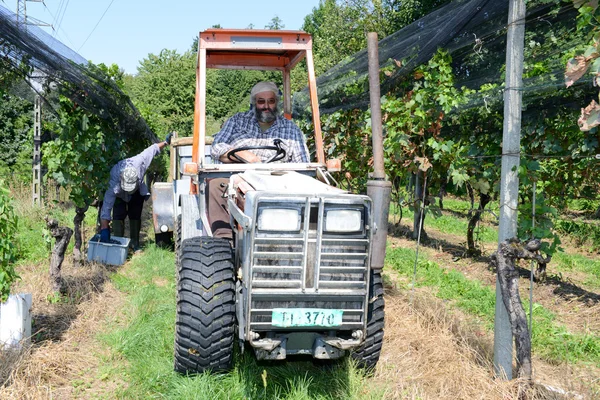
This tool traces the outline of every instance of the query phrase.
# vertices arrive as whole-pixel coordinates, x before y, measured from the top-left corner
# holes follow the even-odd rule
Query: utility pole
[[[42,116],[41,97],[37,95],[34,102],[34,125],[33,148],[33,162],[32,167],[33,171],[32,188],[32,199],[34,204],[42,205],[43,192],[42,188],[41,149],[41,134]]]
[[[17,16],[17,27],[25,27],[29,24],[32,24],[28,21],[27,14],[27,9],[26,4],[28,1],[31,2],[43,3],[43,0],[17,0],[16,14]],[[36,19],[32,25],[45,26],[51,26]]]
[[[504,116],[500,197],[499,244],[506,240],[517,236],[517,214],[519,185],[518,170],[520,159],[520,142],[522,95],[522,81],[525,23],[526,9],[524,0],[509,0],[506,60],[506,74],[504,98]],[[512,380],[513,342],[513,337],[508,313],[503,302],[499,280],[497,278],[496,288],[495,324],[494,331],[494,365],[497,376]]]
[[[16,22],[18,27],[25,26],[27,18],[26,17],[26,0],[17,0],[16,16],[17,16]]]
[[[43,172],[41,166],[41,160],[42,156],[41,149],[42,111],[42,101],[40,96],[36,95],[34,102],[34,130],[33,145],[32,168],[32,200],[34,204],[42,204],[43,189],[42,184],[42,180]],[[43,0],[17,0],[16,15],[17,28],[27,31],[27,25],[46,26],[52,26],[33,18],[34,23],[30,22],[27,16],[27,2],[43,2]]]

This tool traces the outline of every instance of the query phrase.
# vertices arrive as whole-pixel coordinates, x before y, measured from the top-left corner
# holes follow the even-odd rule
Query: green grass
[[[16,236],[16,243],[19,250],[18,257],[18,263],[38,263],[49,258],[49,247],[43,232],[45,226],[43,209],[36,207],[32,207],[28,215],[17,213],[18,221],[18,230]]]
[[[557,251],[548,267],[548,273],[558,275],[560,279],[565,272],[574,271],[589,274],[583,284],[592,288],[600,288],[600,261],[578,254],[566,253],[561,251]],[[446,233],[458,236],[464,238],[464,243],[466,243],[466,236],[468,221],[466,218],[458,218],[444,211],[445,215],[437,218],[431,214],[428,214],[425,220],[425,231],[430,228]],[[480,224],[478,238],[485,243],[497,243],[498,239],[497,228],[484,224]],[[452,198],[444,200],[444,207],[448,210],[461,210],[466,212],[470,204],[466,201]],[[403,223],[412,226],[412,222],[414,213],[406,208],[403,208]],[[497,213],[497,203],[492,203],[492,209]],[[394,205],[391,211],[395,212]],[[487,219],[490,219],[489,213]],[[588,226],[588,233],[590,229]]]
[[[568,201],[568,208],[575,211],[595,212],[600,206],[600,200],[578,199],[572,199]]]
[[[443,201],[444,209],[448,210],[452,210],[466,215],[471,207],[470,202],[466,200],[452,197],[453,198],[446,197]],[[497,216],[499,212],[499,203],[496,201],[492,201],[486,205],[485,210],[488,211],[493,211]],[[484,212],[484,219],[489,220],[495,218],[488,212]],[[473,208],[477,208],[480,203],[476,202]]]
[[[65,210],[57,207],[53,208],[46,208],[31,204],[29,199],[23,201],[21,198],[15,206],[15,213],[18,219],[18,230],[16,236],[16,241],[18,249],[18,264],[29,263],[38,263],[48,259],[52,247],[56,241],[45,232],[46,228],[46,223],[44,219],[47,216],[58,220],[61,225],[73,228],[73,219],[75,215],[74,207],[70,207]],[[90,208],[85,214],[84,227],[95,226],[97,208]],[[66,253],[72,252],[74,242],[72,238]]]
[[[563,252],[557,252],[553,257],[551,264],[549,266],[551,272],[555,271],[562,276],[562,273],[566,273],[570,271],[577,271],[586,273],[588,275],[587,279],[583,282],[584,284],[594,288],[600,288],[600,260],[596,259],[591,259],[585,256],[577,254],[567,254]]]
[[[470,280],[458,271],[442,268],[437,263],[428,260],[420,253],[420,261],[417,267],[416,286],[421,286],[433,288],[439,298],[453,301],[456,305],[470,314],[479,317],[488,329],[493,329],[495,309],[495,289],[474,280]],[[577,334],[568,332],[566,328],[555,321],[555,315],[539,304],[534,303],[533,312],[532,349],[538,355],[553,361],[588,362],[600,366],[600,336],[589,334]],[[414,269],[415,251],[412,249],[388,247],[387,252],[386,263],[401,274],[412,280]],[[529,311],[529,303],[527,299],[522,299],[525,310]]]
[[[117,393],[118,397],[135,399],[158,398],[182,399],[385,399],[385,388],[371,388],[366,386],[365,378],[355,370],[349,362],[342,362],[325,370],[306,361],[264,364],[258,363],[250,351],[237,355],[233,372],[215,375],[205,374],[192,377],[181,376],[173,371],[173,352],[176,290],[173,253],[149,245],[141,256],[133,258],[126,274],[117,273],[112,278],[117,288],[127,294],[127,304],[123,318],[127,321],[126,327],[107,331],[100,335],[102,341],[109,345],[114,353],[112,364],[102,373],[122,377],[129,385]],[[127,363],[118,363],[123,358]]]

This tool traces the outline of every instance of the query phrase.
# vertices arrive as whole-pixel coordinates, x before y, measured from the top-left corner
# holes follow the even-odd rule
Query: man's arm
[[[114,205],[115,199],[115,194],[110,188],[106,191],[100,214],[100,242],[109,243],[110,241],[110,231],[109,224],[111,217],[111,212]]]
[[[211,155],[214,160],[218,160],[224,163],[229,163],[233,162],[227,157],[229,152],[234,149],[231,144],[235,139],[236,134],[238,130],[237,121],[240,118],[238,113],[227,120],[220,131],[215,135],[213,144],[211,148]],[[261,162],[261,159],[253,153],[249,151],[241,151],[236,154],[248,162]]]
[[[261,163],[262,161],[261,159],[252,152],[247,150],[243,150],[245,151],[240,151],[236,153],[237,157],[241,158],[249,163]],[[224,163],[231,163],[236,162],[231,160],[228,158],[229,150],[228,152],[219,157],[219,160]]]
[[[234,125],[233,118],[229,118],[225,123],[220,131],[214,136],[214,140],[211,149],[211,157],[215,160],[221,160],[221,157],[227,153],[233,147],[229,144],[233,138]]]
[[[116,195],[112,189],[111,186],[105,193],[102,206],[100,215],[101,221],[101,229],[109,228],[109,223],[112,218],[112,209],[114,205],[116,199]]]
[[[167,144],[166,142],[161,142],[159,143],[155,143],[151,145],[143,151],[137,155],[131,158],[134,159],[141,160],[141,164],[145,165],[147,169],[153,159]]]
[[[291,121],[289,122],[291,126],[289,127],[293,133],[293,138],[292,157],[291,162],[296,163],[306,163],[310,162],[309,152],[306,143],[305,136],[297,125]]]

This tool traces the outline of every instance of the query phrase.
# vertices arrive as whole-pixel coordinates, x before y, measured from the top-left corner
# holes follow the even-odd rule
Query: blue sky
[[[264,28],[276,15],[280,18],[287,29],[300,29],[306,16],[318,5],[319,0],[288,1],[276,1],[270,0],[254,1],[250,0],[198,1],[183,0],[175,1],[135,0],[46,0],[42,3],[30,1],[26,3],[28,16],[54,25],[55,29],[43,28],[67,46],[94,63],[117,64],[128,73],[132,74],[136,73],[138,63],[150,53],[157,54],[164,48],[177,50],[181,53],[189,49],[195,36],[201,31],[217,24],[225,28],[245,28],[253,23],[255,29]],[[17,0],[1,0],[3,6],[15,13]]]

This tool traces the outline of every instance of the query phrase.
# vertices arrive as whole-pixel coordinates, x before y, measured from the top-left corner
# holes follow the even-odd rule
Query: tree
[[[69,188],[69,197],[76,206],[76,214],[74,218],[74,234],[75,242],[74,257],[75,261],[81,261],[81,247],[82,243],[81,224],[88,209],[94,200],[101,198],[109,178],[109,171],[116,162],[127,156],[136,154],[149,143],[140,137],[132,137],[123,135],[115,129],[114,121],[105,119],[100,115],[89,111],[92,107],[82,106],[64,95],[59,95],[58,119],[54,127],[55,139],[43,145],[43,156],[42,161],[47,167],[48,172],[46,179],[50,177],[61,186]],[[112,81],[118,87],[122,85],[122,71],[115,65],[108,67],[102,64],[94,68],[95,72],[106,90],[113,93],[119,101],[128,102],[121,92],[115,93],[115,87],[105,82]],[[64,93],[77,93],[78,87],[63,87]],[[88,96],[80,96],[81,102],[90,101]]]
[[[179,54],[174,50],[163,49],[158,55],[150,54],[139,63],[137,76],[127,83],[126,91],[130,94],[134,103],[146,120],[151,129],[160,137],[171,131],[177,131],[180,136],[188,136],[192,134],[196,77],[195,72],[196,54],[188,50],[183,54]]]
[[[425,212],[421,213],[421,206],[428,203],[427,194],[440,187],[444,183],[449,175],[456,186],[464,185],[467,177],[463,170],[458,167],[459,155],[465,152],[461,143],[441,135],[441,130],[447,114],[461,102],[462,94],[454,87],[451,58],[447,52],[439,50],[426,65],[419,67],[414,71],[412,88],[400,96],[389,96],[382,106],[387,134],[384,142],[384,146],[388,162],[388,174],[392,183],[410,172],[417,177],[415,184],[415,196],[412,205],[415,211],[414,234],[416,239],[421,226],[420,215],[424,218]]]
[[[17,96],[5,92],[0,94],[0,126],[0,172],[4,177],[12,175],[20,181],[31,181],[31,167],[33,108],[32,103]]]
[[[4,181],[0,180],[0,208],[3,212],[0,212],[0,303],[6,302],[10,293],[10,289],[14,281],[19,278],[14,268],[14,262],[16,261],[17,249],[14,244],[17,231],[17,218],[14,214],[12,200],[9,192],[4,185]]]
[[[265,29],[276,30],[280,30],[285,28],[285,26],[282,21],[278,16],[274,16],[271,20],[265,27]]]
[[[431,11],[449,0],[412,0],[408,1],[390,0],[352,0],[348,1],[332,0],[322,0],[317,7],[313,8],[312,12],[305,17],[302,29],[313,36],[313,50],[315,54],[315,66],[316,74],[319,75],[331,68],[347,57],[361,50],[366,48],[366,33],[371,32],[377,32],[380,38],[386,37]]]
[[[399,30],[426,15],[433,10],[445,4],[450,2],[450,0],[381,0],[381,6],[385,11],[386,28],[389,33],[390,34]]]

